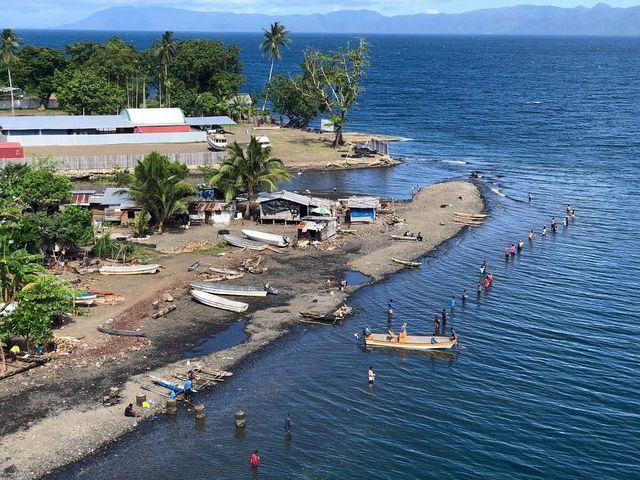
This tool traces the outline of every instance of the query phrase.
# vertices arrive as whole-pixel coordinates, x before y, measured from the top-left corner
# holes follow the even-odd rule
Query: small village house
[[[378,197],[357,197],[353,196],[339,201],[344,205],[346,205],[347,211],[347,221],[353,223],[374,223],[376,219],[376,212],[380,207],[380,202]]]
[[[189,220],[192,225],[199,224],[207,224],[209,225],[220,224],[229,225],[236,216],[236,201],[225,202],[221,194],[217,189],[210,187],[200,187],[197,194],[196,201],[189,206]]]
[[[267,193],[261,193],[256,201],[259,205],[260,209],[260,223],[269,222],[273,223],[278,222],[298,222],[310,214],[312,209],[323,208],[331,214],[333,210],[333,206],[330,200],[312,197],[282,190],[277,192]]]
[[[103,224],[107,222],[119,223],[124,225],[128,224],[134,220],[136,215],[141,211],[141,207],[137,203],[128,193],[128,189],[119,187],[107,187],[103,193],[96,193],[89,196],[89,201],[92,214],[94,221],[99,224]],[[79,200],[84,198],[78,197]]]
[[[322,241],[329,239],[337,233],[338,222],[336,217],[314,216],[305,216],[297,226],[297,236],[299,240]]]

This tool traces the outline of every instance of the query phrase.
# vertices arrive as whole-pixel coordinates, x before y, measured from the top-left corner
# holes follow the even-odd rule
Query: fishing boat
[[[88,306],[94,303],[97,297],[97,295],[96,294],[86,293],[81,293],[80,295],[76,296],[74,300],[76,305],[81,305]]]
[[[458,339],[451,339],[445,336],[430,336],[408,335],[403,325],[403,329],[399,335],[384,333],[372,333],[367,327],[363,331],[362,338],[365,348],[386,348],[417,351],[446,350],[458,344]]]
[[[399,259],[392,257],[391,256],[391,260],[396,263],[406,266],[414,268],[420,267],[422,264],[421,262],[411,261]]]
[[[408,241],[417,241],[419,237],[412,235],[390,235],[391,239],[395,240]]]
[[[285,247],[289,245],[289,240],[285,237],[281,235],[267,233],[258,231],[250,230],[243,229],[242,232],[248,239],[259,242],[279,247]]]
[[[237,247],[250,249],[255,250],[264,250],[269,246],[264,243],[244,238],[229,234],[221,235],[225,241],[230,244]]]
[[[98,331],[109,335],[120,336],[143,337],[147,334],[141,331],[127,330],[112,329],[106,327],[98,326]]]
[[[231,285],[220,285],[201,282],[192,282],[189,286],[193,289],[208,293],[220,295],[239,296],[264,297],[269,293],[277,294],[277,290],[272,287],[235,286]]]
[[[207,135],[207,141],[210,148],[215,151],[224,151],[227,147],[227,140],[224,134],[221,134],[213,131],[209,131]]]
[[[128,275],[147,274],[151,274],[155,273],[159,270],[160,266],[159,264],[150,264],[146,265],[141,265],[119,266],[104,266],[99,269],[99,273],[103,275]]]
[[[303,318],[302,322],[313,323],[317,322],[334,324],[343,320],[348,316],[354,314],[354,308],[344,305],[335,311],[330,314],[320,314],[312,312],[300,312],[300,316]],[[310,319],[314,322],[309,322]]]
[[[244,312],[248,309],[248,304],[241,302],[233,301],[220,296],[205,292],[200,290],[192,289],[191,292],[192,297],[197,301],[203,304],[211,307],[235,312],[239,313]]]

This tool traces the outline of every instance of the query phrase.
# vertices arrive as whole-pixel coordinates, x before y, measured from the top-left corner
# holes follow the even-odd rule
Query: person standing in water
[[[542,229],[541,235],[544,237],[545,237],[547,232],[546,225],[544,225]]]
[[[528,238],[529,242],[532,242],[535,237],[535,232],[532,230],[530,230],[528,234]]]
[[[393,315],[394,313],[394,308],[393,301],[391,298],[388,302],[387,307],[387,311],[388,315]]]
[[[255,451],[251,454],[250,461],[251,466],[252,470],[258,470],[258,467],[260,463],[260,458],[258,455],[258,450],[253,450]]]
[[[292,426],[293,424],[290,413],[287,413],[286,418],[285,416],[285,421],[284,425],[285,435],[290,435],[292,430]]]
[[[372,385],[375,383],[376,375],[374,371],[372,366],[370,366],[368,372],[368,382],[371,386]]]
[[[522,240],[519,240],[517,246],[517,253],[520,254],[522,252],[524,244]]]
[[[532,196],[531,192],[528,192],[528,202],[531,203],[532,201]]]
[[[468,290],[464,289],[463,294],[461,296],[461,302],[463,305],[466,304],[467,299],[468,299],[467,291]]]
[[[452,311],[456,304],[455,296],[453,294],[450,300],[450,308]]]
[[[480,282],[478,282],[476,288],[477,297],[480,298],[482,291],[482,283]]]

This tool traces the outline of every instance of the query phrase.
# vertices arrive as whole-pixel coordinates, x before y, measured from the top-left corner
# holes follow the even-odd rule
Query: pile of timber
[[[487,216],[486,214],[482,214],[461,212],[454,212],[454,221],[455,223],[474,227],[481,226],[484,222]]]
[[[37,358],[33,358],[17,359],[13,362],[6,358],[5,365],[6,369],[2,372],[2,366],[0,363],[0,380],[4,379],[42,365],[50,360],[50,358],[46,356],[42,356]]]

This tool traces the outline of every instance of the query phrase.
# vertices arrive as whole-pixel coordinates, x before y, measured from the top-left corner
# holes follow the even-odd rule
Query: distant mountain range
[[[166,7],[112,7],[98,12],[81,21],[59,27],[63,29],[95,30],[154,31],[171,30],[182,31],[239,32],[259,32],[274,21],[283,22],[292,33],[360,33],[364,34],[381,33],[408,34],[504,34],[539,35],[640,35],[640,7],[614,8],[605,4],[599,4],[590,9],[585,7],[567,8],[522,5],[513,7],[484,9],[457,14],[418,14],[387,17],[371,10],[344,10],[326,14],[292,15],[237,14],[222,12],[202,12]]]

